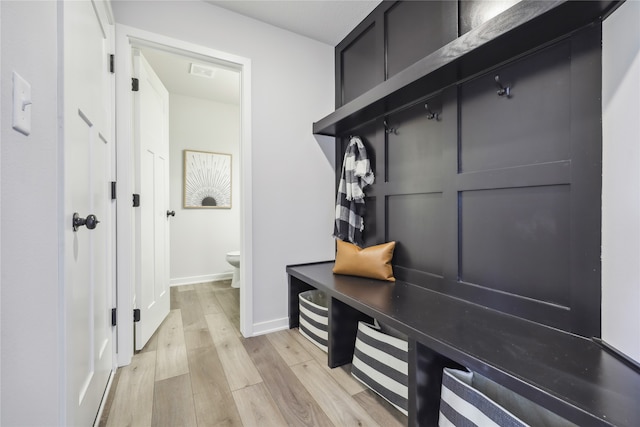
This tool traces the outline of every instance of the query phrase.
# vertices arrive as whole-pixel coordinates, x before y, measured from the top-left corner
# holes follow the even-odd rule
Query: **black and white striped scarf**
[[[362,233],[364,229],[364,219],[363,221],[365,203],[364,199],[365,195],[363,189],[374,182],[374,175],[370,165],[365,146],[359,137],[352,137],[345,153],[340,181],[337,194],[334,237],[362,246]]]

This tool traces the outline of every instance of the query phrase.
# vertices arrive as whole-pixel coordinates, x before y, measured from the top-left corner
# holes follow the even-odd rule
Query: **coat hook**
[[[390,133],[396,134],[398,133],[396,128],[390,128],[388,125],[386,120],[384,120],[383,123],[385,128],[385,132],[388,134],[392,134]]]
[[[511,87],[509,86],[503,86],[500,80],[500,76],[496,74],[495,79],[495,81],[499,89],[497,91],[498,96],[502,96],[501,97],[506,95],[507,98],[510,98],[510,93]]]
[[[427,119],[430,120],[435,119],[437,122],[439,119],[439,113],[431,111],[427,103],[425,106],[424,106],[427,112]]]

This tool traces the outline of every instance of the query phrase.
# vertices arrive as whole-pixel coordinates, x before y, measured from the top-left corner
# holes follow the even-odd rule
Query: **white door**
[[[112,105],[113,79],[109,71],[109,55],[113,46],[113,28],[108,21],[106,5],[101,0],[61,1],[63,41],[63,143],[64,211],[62,228],[65,319],[64,375],[66,415],[66,426],[88,426],[93,424],[113,366],[114,329],[111,323],[115,273],[113,257],[115,229],[114,207],[110,192],[113,168],[113,134]],[[74,214],[78,218],[75,231],[73,225]]]
[[[168,93],[164,86],[139,50],[133,48],[133,71],[139,83],[139,89],[134,94],[134,138],[136,157],[136,191],[140,196],[140,207],[136,209],[136,299],[135,304],[140,310],[140,321],[136,323],[135,338],[135,350],[141,350],[169,313],[170,305],[169,274],[169,148],[168,125]]]

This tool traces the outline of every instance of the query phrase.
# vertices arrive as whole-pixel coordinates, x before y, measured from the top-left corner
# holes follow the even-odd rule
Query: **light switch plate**
[[[14,71],[13,74],[13,117],[12,128],[25,135],[29,135],[31,131],[31,86],[24,78]]]

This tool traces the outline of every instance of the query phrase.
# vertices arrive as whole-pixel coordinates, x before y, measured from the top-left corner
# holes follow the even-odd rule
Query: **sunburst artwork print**
[[[218,153],[184,150],[184,208],[231,208],[231,155]]]

